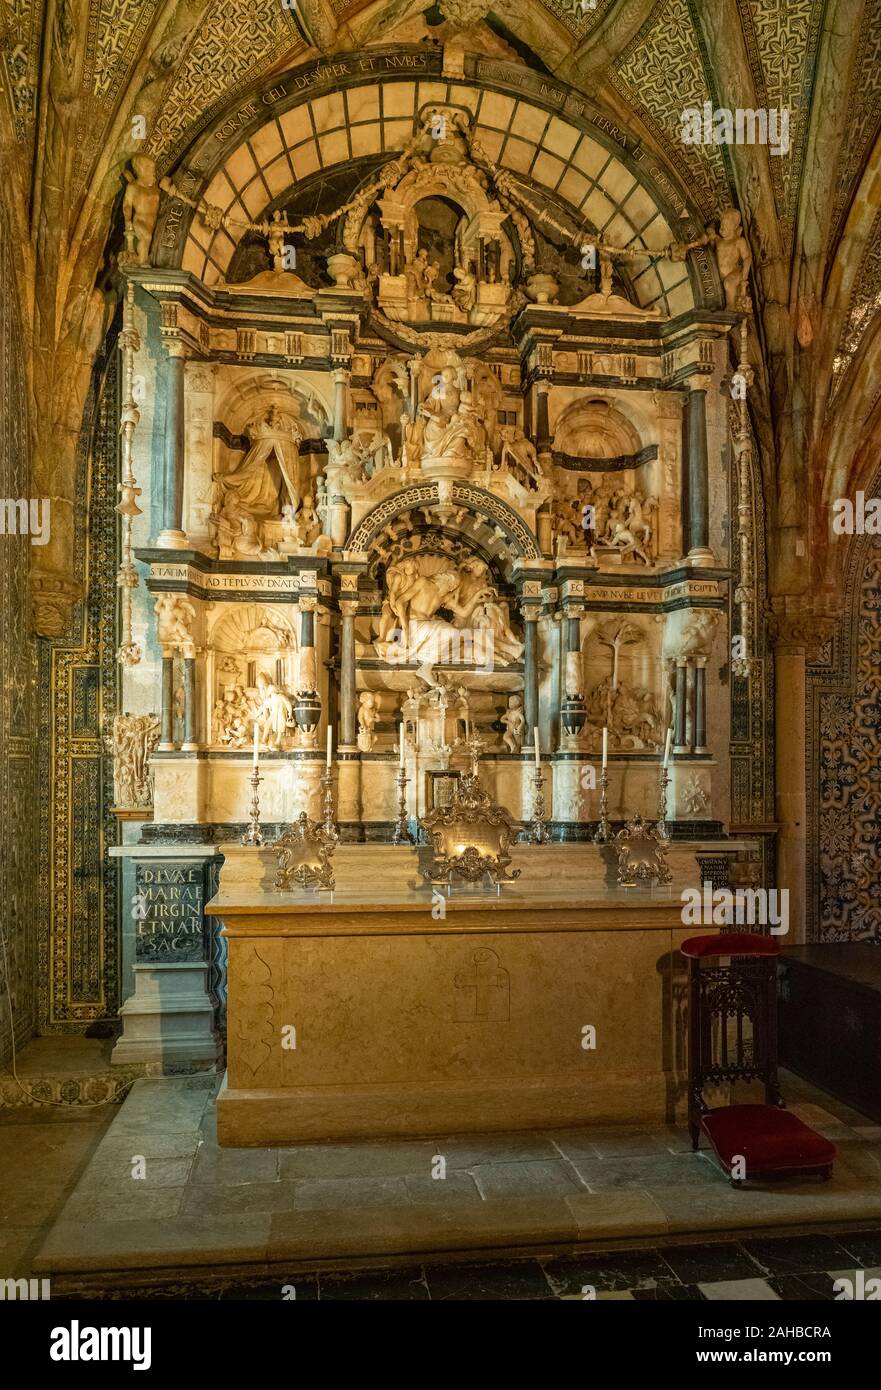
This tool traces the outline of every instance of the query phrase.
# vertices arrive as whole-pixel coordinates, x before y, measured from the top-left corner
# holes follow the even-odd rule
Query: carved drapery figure
[[[282,416],[273,406],[263,419],[253,423],[248,432],[251,445],[243,460],[229,473],[215,473],[213,478],[212,521],[216,524],[225,522],[237,531],[241,531],[243,518],[249,518],[257,522],[280,518],[283,503],[298,507],[300,498],[296,483],[299,430],[292,418]]]
[[[259,704],[256,720],[259,742],[275,752],[282,749],[288,736],[289,729],[293,726],[293,701],[284,691],[279,689],[263,672],[257,674],[257,693]]]

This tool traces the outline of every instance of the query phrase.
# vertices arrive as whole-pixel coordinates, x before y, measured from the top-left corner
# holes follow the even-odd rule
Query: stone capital
[[[777,651],[801,652],[810,660],[824,643],[833,635],[840,621],[840,616],[821,602],[814,604],[810,598],[781,598],[772,600],[772,608],[767,617],[768,636]]]
[[[358,600],[346,599],[340,599],[339,604],[340,612],[344,618],[356,618],[360,605]]]
[[[81,597],[82,587],[74,578],[33,569],[30,576],[30,585],[34,631],[39,637],[58,638],[65,634],[75,602]]]

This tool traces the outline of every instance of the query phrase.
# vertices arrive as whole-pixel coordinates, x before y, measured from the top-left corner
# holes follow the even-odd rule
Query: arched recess
[[[532,71],[466,54],[464,81],[442,78],[440,53],[413,46],[371,52],[369,57],[296,68],[254,87],[249,97],[211,123],[172,172],[175,184],[189,199],[203,198],[238,223],[259,222],[299,183],[352,162],[390,158],[416,130],[420,110],[442,102],[470,110],[475,134],[490,160],[515,173],[532,197],[565,207],[573,224],[623,247],[660,249],[671,241],[703,230],[699,217],[679,191],[672,172],[646,166],[603,128],[609,122],[565,84],[548,84]],[[242,232],[209,228],[184,201],[164,198],[153,249],[159,266],[187,269],[210,285],[223,281]],[[631,282],[638,304],[672,316],[698,305],[714,308],[722,301],[715,263],[705,252],[697,252],[686,266],[648,256],[632,265]]]
[[[425,481],[414,484],[388,496],[362,519],[347,542],[347,551],[369,552],[387,525],[407,512],[427,510],[437,514],[439,524],[444,525],[455,513],[462,512],[471,520],[460,520],[455,529],[464,536],[470,536],[475,547],[498,563],[502,562],[502,552],[527,560],[539,560],[541,556],[533,533],[520,516],[503,500],[483,489],[466,482],[452,482],[449,496],[442,503],[438,493],[438,483]]]

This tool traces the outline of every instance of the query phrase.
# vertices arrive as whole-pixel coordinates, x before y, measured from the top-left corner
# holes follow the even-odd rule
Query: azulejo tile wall
[[[0,809],[0,980],[0,1061],[6,1058],[11,1050],[10,1003],[17,1044],[32,1032],[36,1022],[36,899],[39,820],[35,767],[36,645],[30,635],[28,588],[29,540],[24,536],[0,534]],[[0,379],[5,385],[0,397],[0,498],[27,498],[30,493],[25,379],[23,372],[24,350],[17,312],[18,296],[16,276],[20,268],[4,212],[0,204]]]
[[[80,437],[78,465],[77,573],[83,577],[85,598],[76,611],[69,636],[41,644],[39,741],[42,823],[39,883],[41,898],[39,945],[39,1018],[42,1032],[76,1033],[102,1018],[115,1018],[119,1007],[119,945],[116,868],[107,860],[107,847],[117,840],[116,823],[112,815],[112,763],[106,741],[116,707],[117,674],[115,662],[117,603],[115,582],[117,542],[116,491],[118,456],[118,368],[115,331],[111,333],[97,362]]]
[[[881,784],[878,750],[881,737],[881,540],[865,535],[852,541],[846,580],[844,618],[834,637],[808,671],[809,826],[808,903],[814,918],[808,922],[809,940],[881,942],[881,907],[877,869],[881,837],[878,812]]]

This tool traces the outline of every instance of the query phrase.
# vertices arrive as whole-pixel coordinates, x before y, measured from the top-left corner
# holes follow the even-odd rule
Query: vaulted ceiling
[[[774,603],[802,605],[838,590],[843,547],[830,536],[830,499],[871,482],[881,454],[881,2],[875,0],[569,0],[362,0],[8,0],[0,0],[0,194],[21,248],[21,314],[30,345],[34,490],[56,499],[57,535],[39,558],[36,582],[77,589],[70,562],[75,514],[74,459],[92,363],[113,309],[106,251],[129,158],[146,148],[168,172],[201,128],[256,79],[322,55],[359,52],[377,44],[458,42],[529,65],[585,93],[615,127],[678,177],[706,220],[730,202],[741,208],[754,255],[752,356],[758,377],[750,400],[759,441],[770,530],[771,588]],[[757,145],[682,145],[680,112],[705,101],[730,108],[789,107],[792,149],[782,158]]]

